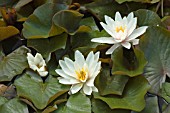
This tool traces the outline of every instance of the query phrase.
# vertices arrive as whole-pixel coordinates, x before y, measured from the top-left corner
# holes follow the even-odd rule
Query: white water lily
[[[40,53],[36,53],[35,58],[31,53],[27,53],[27,57],[28,63],[30,68],[33,69],[33,70],[38,72],[40,76],[44,77],[45,76],[49,73],[48,72],[46,68],[46,64],[45,61]]]
[[[96,77],[99,73],[101,68],[101,62],[97,60],[99,60],[99,52],[95,53],[95,54],[92,52],[89,53],[86,59],[84,57],[80,51],[79,53],[78,49],[75,53],[75,61],[73,61],[70,59],[66,57],[62,60],[59,61],[59,64],[62,69],[57,69],[55,70],[57,74],[59,74],[61,77],[58,78],[60,83],[63,84],[68,85],[72,85],[70,89],[69,94],[73,94],[77,93],[80,89],[83,89],[83,92],[87,95],[91,95],[92,91],[98,92],[98,90],[94,85],[94,81]]]
[[[131,47],[130,41],[133,45],[135,45],[139,44],[139,39],[135,39],[144,33],[148,27],[146,26],[138,27],[136,30],[137,22],[137,17],[134,17],[134,15],[132,11],[127,17],[124,17],[122,18],[119,12],[116,12],[115,19],[114,21],[111,17],[105,15],[105,18],[106,24],[102,22],[100,23],[105,30],[112,36],[110,37],[105,37],[95,38],[91,40],[92,42],[105,43],[110,44],[114,44],[111,48],[107,50],[106,54],[112,54],[115,49],[122,45],[124,47],[128,49],[132,48]]]

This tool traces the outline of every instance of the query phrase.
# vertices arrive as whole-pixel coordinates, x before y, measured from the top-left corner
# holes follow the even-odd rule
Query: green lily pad
[[[76,93],[78,94],[71,95],[68,100],[65,106],[64,112],[62,113],[91,113],[91,103],[89,98],[85,95],[81,93]]]
[[[0,41],[1,41],[15,35],[19,33],[19,30],[13,26],[9,26],[5,27],[0,27]]]
[[[6,56],[2,56],[2,61],[0,63],[0,81],[9,81],[15,76],[22,73],[24,69],[28,67],[27,58],[26,59],[27,54],[30,50],[24,46],[20,47],[8,55]]]
[[[99,30],[97,26],[93,17],[89,17],[87,18],[83,18],[80,23],[80,25],[85,25],[90,27],[93,31],[98,30]]]
[[[140,112],[131,112],[134,113],[160,113],[159,110],[158,104],[158,100],[157,96],[153,96],[155,97],[147,97],[146,100],[146,105],[144,109]]]
[[[137,17],[138,20],[137,21],[139,26],[154,26],[161,25],[161,20],[159,16],[154,12],[150,10],[142,9],[140,9],[134,12],[136,17]]]
[[[39,81],[38,79],[34,79],[29,76],[31,75],[25,74],[24,75],[17,79],[14,83],[16,87],[18,96],[23,97],[33,102],[33,103],[38,109],[42,109],[44,108],[51,102],[59,96],[68,91],[69,90],[69,86],[63,85],[58,82],[58,79],[52,76],[49,76],[46,80],[44,84],[43,81]],[[39,76],[38,74],[37,76]]]
[[[123,91],[125,86],[128,81],[129,76],[128,78],[128,76],[120,75],[111,75],[110,77],[110,70],[108,66],[106,70],[106,68],[102,68],[102,71],[100,73],[97,77],[95,81],[96,81],[96,85],[98,89],[100,94],[103,95],[114,94],[118,95],[122,95]]]
[[[50,53],[56,51],[56,50],[61,48],[65,48],[67,38],[67,34],[65,33],[63,33],[63,34],[48,38],[49,39],[31,39],[27,40],[27,43],[28,47],[31,47],[38,51],[40,53],[46,58],[47,58]]]
[[[170,78],[169,72],[170,73],[170,36],[170,32],[167,30],[161,27],[150,27],[145,34],[140,40],[140,47],[143,51],[148,62],[148,63],[145,67],[144,75],[148,80],[152,87],[151,88],[149,91],[152,93],[158,93],[163,83],[165,82],[166,76],[167,74]]]
[[[9,100],[9,101],[4,98],[5,97],[0,97],[0,100],[6,100],[2,102],[4,102],[4,103],[0,105],[0,113],[29,113],[28,109],[26,104],[22,102],[18,99],[16,98]]]
[[[168,105],[168,107],[162,112],[165,113],[170,113],[170,105]]]
[[[4,104],[8,101],[5,97],[0,96],[0,106]]]
[[[83,18],[83,15],[76,11],[70,10],[65,10],[61,11],[55,14],[53,18],[53,21],[55,25],[61,28],[66,32],[71,35],[74,35],[79,28],[80,27],[79,25],[79,21],[80,23],[82,16]]]
[[[63,4],[45,3],[47,4],[44,4],[37,8],[32,15],[30,15],[23,25],[24,26],[22,31],[25,38],[29,39],[36,38],[46,38],[56,35],[60,34],[64,31],[61,29],[60,29],[53,24],[52,23],[52,19],[55,13],[56,13],[62,10],[67,9],[67,5]]]
[[[121,3],[128,2],[133,2],[131,1],[136,2],[149,3],[156,3],[160,1],[161,0],[116,0],[117,2],[121,4]]]
[[[124,75],[128,75],[128,76],[132,77],[142,74],[143,72],[144,67],[147,63],[147,62],[142,51],[139,50],[134,48],[133,50],[126,50],[121,47],[119,47],[116,51],[115,49],[114,55],[113,53],[111,57],[113,61],[112,74]]]
[[[169,104],[170,102],[170,92],[169,87],[170,89],[170,83],[165,82],[165,83],[162,84],[162,88],[161,95]]]
[[[129,79],[129,80],[124,90],[123,95],[119,97],[119,96],[110,95],[108,96],[100,96],[99,93],[94,93],[94,97],[95,99],[99,99],[107,103],[111,109],[127,109],[131,110],[138,111],[138,112],[144,109],[145,105],[145,101],[144,97],[147,92],[147,91],[150,87],[147,81],[143,76],[140,75],[135,77]]]
[[[102,113],[131,113],[131,111],[130,110],[116,109],[112,109],[104,102],[98,99],[92,99],[92,111],[95,113],[101,113],[102,110]]]

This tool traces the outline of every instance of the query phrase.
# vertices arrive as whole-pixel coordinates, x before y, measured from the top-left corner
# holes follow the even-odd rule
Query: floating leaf
[[[170,83],[165,82],[164,84],[163,82],[162,88],[161,95],[169,104],[170,102],[170,92],[169,87],[170,89]]]
[[[28,74],[24,74],[24,75],[16,80],[15,80],[14,84],[15,84],[17,90],[17,94],[21,97],[23,97],[27,99],[32,101],[36,108],[41,109],[45,108],[48,104],[54,100],[53,96],[55,96],[55,99],[59,96],[68,91],[69,89],[69,87],[65,85],[65,86],[59,83],[57,78],[52,77],[54,76],[49,76],[47,80],[46,80],[44,84],[43,81],[40,81],[36,79],[32,79]],[[38,74],[37,76],[39,76]]]
[[[128,83],[127,83],[122,96],[118,97],[120,96],[109,95],[111,96],[101,96],[97,93],[94,93],[94,98],[99,99],[107,103],[111,109],[127,109],[137,111],[141,111],[145,106],[145,102],[144,97],[147,92],[147,91],[150,87],[147,81],[143,76],[140,75],[129,79]]]
[[[58,26],[63,29],[63,30],[71,35],[74,35],[78,29],[79,27],[79,21],[80,23],[82,16],[83,18],[83,15],[76,11],[70,10],[65,10],[61,11],[55,14],[53,18],[53,21],[56,26]]]
[[[89,98],[85,95],[81,93],[76,93],[78,94],[71,95],[68,100],[67,102],[64,110],[63,113],[91,113],[91,103]]]
[[[52,18],[54,14],[62,10],[67,9],[67,6],[63,4],[55,4],[51,3],[48,3],[44,4],[37,8],[32,15],[30,15],[23,25],[24,27],[22,32],[23,32],[24,37],[28,39],[37,38],[47,38],[51,36],[57,35],[63,32],[63,30],[55,28],[57,27],[52,24]]]
[[[107,69],[103,68],[102,67],[102,72],[99,72],[101,73],[97,76],[96,81],[96,85],[98,88],[100,94],[103,95],[114,94],[118,95],[122,95],[122,93],[127,82],[129,77],[128,76],[118,75],[111,75],[110,77],[110,70],[107,66]]]
[[[119,109],[115,110],[116,109],[111,109],[106,103],[100,100],[96,99],[92,99],[92,111],[95,113],[101,113],[102,110],[102,113],[131,113],[130,110],[123,110]]]
[[[19,0],[17,4],[15,5],[15,9],[19,9],[23,6],[31,2],[33,0]]]
[[[0,96],[0,106],[4,104],[8,101],[5,97]]]
[[[31,47],[35,49],[40,53],[46,58],[47,58],[50,53],[56,51],[56,50],[61,48],[65,48],[67,38],[67,34],[65,33],[63,33],[63,34],[48,38],[49,39],[29,39],[27,42],[28,47]]]
[[[168,105],[168,107],[162,112],[165,113],[170,113],[170,105]]]
[[[116,50],[115,50],[114,54],[112,54],[113,65],[112,70],[112,74],[125,75],[129,75],[127,76],[133,77],[139,75],[143,73],[144,66],[145,66],[147,62],[142,51],[139,50],[134,48],[133,50],[126,50],[126,52],[124,48],[124,52],[122,47],[120,47]]]
[[[0,81],[9,81],[15,76],[22,73],[24,69],[28,67],[27,58],[26,59],[27,54],[29,51],[29,49],[24,46],[20,47],[11,53],[9,55],[5,56],[2,57],[2,61],[0,63]]]
[[[136,17],[137,17],[138,21],[137,21],[139,26],[154,26],[161,25],[161,20],[159,16],[154,12],[149,10],[144,9],[140,9],[134,12]]]
[[[161,0],[116,0],[117,2],[121,4],[121,3],[128,2],[133,2],[131,1],[136,2],[149,3],[156,3],[160,1]]]
[[[19,33],[19,30],[13,26],[9,26],[5,27],[0,27],[0,41],[1,41],[15,35]]]
[[[1,99],[4,97],[0,97],[0,100],[5,100],[5,103],[1,104],[0,107],[0,113],[29,113],[27,106],[27,105],[21,102],[20,101],[19,99],[15,98],[11,100],[7,101],[6,99]]]
[[[159,91],[161,87],[163,82],[165,82],[166,76],[167,74],[170,78],[169,72],[170,73],[170,36],[170,32],[167,30],[163,28],[159,27],[150,27],[145,34],[140,40],[140,47],[143,51],[148,62],[148,63],[145,68],[144,75],[148,80],[150,83],[152,87],[151,86],[150,92],[155,93],[157,94]]]
[[[146,100],[146,105],[144,109],[140,112],[131,112],[134,113],[160,113],[159,110],[158,104],[158,100],[157,96],[153,97],[147,97]]]

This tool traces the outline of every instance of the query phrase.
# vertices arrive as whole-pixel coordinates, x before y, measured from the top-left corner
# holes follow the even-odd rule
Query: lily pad
[[[138,21],[137,21],[139,26],[154,26],[161,25],[161,20],[159,16],[157,15],[158,14],[150,10],[142,9],[140,9],[134,12],[136,17],[137,17]]]
[[[24,69],[28,67],[27,58],[26,59],[27,54],[30,50],[24,46],[22,46],[20,47],[8,55],[6,56],[2,56],[2,61],[0,63],[0,81],[9,81],[15,76],[22,73]]]
[[[95,113],[101,113],[102,110],[102,113],[131,113],[131,111],[130,110],[116,109],[112,109],[104,102],[100,100],[96,99],[92,99],[92,111]]]
[[[0,27],[0,41],[1,41],[15,35],[19,33],[19,30],[13,26],[9,26],[5,27]]]
[[[170,102],[170,92],[169,87],[170,89],[170,83],[165,82],[164,84],[163,82],[162,88],[161,95],[169,104]]]
[[[30,15],[23,25],[24,26],[22,31],[25,38],[29,39],[36,38],[48,38],[48,37],[60,34],[64,31],[58,28],[54,25],[52,23],[52,19],[55,13],[56,13],[62,10],[67,9],[67,5],[63,4],[45,3],[47,4],[44,4],[37,8],[32,15]]]
[[[103,95],[114,94],[118,95],[122,95],[123,91],[125,86],[128,81],[129,76],[128,78],[128,76],[120,75],[111,75],[110,77],[110,70],[108,66],[105,70],[105,68],[102,68],[102,72],[99,72],[101,73],[97,76],[96,81],[96,85],[98,88],[100,94]]]
[[[2,102],[6,102],[0,105],[0,113],[29,113],[28,109],[26,104],[22,102],[18,99],[16,98],[9,100],[9,101],[4,98],[5,97],[0,97],[0,100],[6,100]]]
[[[37,107],[38,109],[42,109],[44,108],[51,102],[59,96],[68,91],[69,89],[69,87],[65,85],[65,86],[59,83],[57,78],[50,76],[46,79],[45,83],[42,82],[44,81],[38,81],[40,80],[31,78],[31,75],[25,74],[19,78],[16,80],[15,80],[14,84],[16,87],[18,96],[23,97],[27,99],[32,101],[36,108]],[[37,76],[39,76],[38,74]]]
[[[149,3],[156,3],[160,1],[161,0],[116,0],[117,2],[121,4],[121,3],[128,2],[133,2],[131,1],[136,2]]]
[[[65,10],[61,11],[55,14],[53,18],[53,21],[55,25],[61,28],[66,32],[71,35],[74,35],[79,28],[80,27],[79,25],[79,21],[80,23],[82,16],[83,18],[83,15],[76,11],[70,10]]]
[[[100,96],[99,93],[94,93],[94,97],[95,99],[99,99],[107,103],[111,109],[126,109],[131,110],[138,111],[138,112],[144,109],[145,105],[145,101],[144,97],[147,92],[147,91],[150,87],[147,81],[144,77],[140,75],[141,76],[135,76],[137,77],[130,78],[124,90],[123,95],[119,97],[119,96],[112,95],[106,96]]]
[[[31,47],[38,51],[40,53],[46,58],[47,58],[50,53],[56,51],[58,49],[65,48],[67,38],[67,34],[65,33],[63,33],[63,34],[48,38],[49,39],[31,39],[27,40],[27,43],[28,47]]]
[[[63,113],[91,113],[91,103],[89,98],[85,95],[81,93],[76,93],[78,94],[71,95],[69,98],[67,102]]]
[[[112,70],[112,74],[124,75],[128,75],[128,76],[132,77],[142,74],[143,72],[144,67],[147,63],[147,62],[142,51],[139,50],[134,48],[133,50],[126,50],[121,47],[120,47],[116,50],[115,50],[114,54],[112,54],[113,65]]]
[[[149,91],[152,93],[158,94],[159,91],[162,86],[162,83],[164,83],[167,75],[170,77],[169,73],[170,73],[170,36],[170,32],[167,30],[161,27],[150,27],[145,34],[140,40],[140,47],[143,51],[148,62],[148,63],[145,67],[144,71],[144,75],[148,80],[152,87],[151,88]]]

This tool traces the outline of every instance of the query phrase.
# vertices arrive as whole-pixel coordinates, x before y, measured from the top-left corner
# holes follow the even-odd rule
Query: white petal
[[[87,62],[88,67],[90,67],[92,62],[94,59],[94,55],[92,51],[88,54],[88,55],[86,59],[86,64]]]
[[[58,78],[59,82],[59,83],[69,85],[80,83],[80,82],[75,79],[67,79],[60,77]]]
[[[86,85],[84,85],[83,90],[83,92],[87,95],[91,95],[92,91],[92,88]]]
[[[100,52],[96,52],[94,56],[94,61],[97,62],[99,61],[99,58]]]
[[[131,47],[131,44],[128,42],[125,42],[121,43],[122,46],[128,49],[132,48]]]
[[[74,66],[74,62],[68,58],[66,57],[64,58],[66,66],[70,69],[70,71],[74,72],[75,70]]]
[[[128,13],[127,19],[129,23],[134,17],[134,13],[132,12],[129,14]]]
[[[113,37],[102,37],[98,38],[94,38],[90,41],[95,42],[102,43],[113,44],[117,43]]]
[[[59,60],[59,63],[62,69],[66,74],[76,78],[75,72],[74,74],[72,71],[71,72],[63,60]]]
[[[82,53],[80,51],[76,50],[75,55],[75,63],[80,67],[75,67],[76,69],[80,68],[78,69],[82,69],[84,65],[85,61],[84,57]]]
[[[28,62],[29,66],[32,70],[36,71],[38,68],[34,63],[35,62],[29,61]]]
[[[107,25],[102,22],[100,22],[101,25],[106,31],[107,32],[113,37],[115,37],[114,33],[113,32],[114,28],[113,28],[109,25]]]
[[[133,45],[138,45],[139,43],[139,39],[135,39],[131,41]]]
[[[34,57],[31,53],[27,53],[27,60],[33,62],[34,62]]]
[[[122,21],[122,18],[120,13],[118,12],[116,12],[115,19],[115,21]]]
[[[81,82],[80,84],[76,84],[71,86],[70,90],[71,94],[75,94],[76,93],[82,88],[83,84]]]
[[[41,64],[39,63],[44,64],[45,64],[45,61],[40,53],[36,53],[35,58],[34,60],[36,64]]]
[[[114,28],[115,24],[114,26],[115,21],[110,17],[106,15],[105,14],[105,18],[106,24],[113,28]]]
[[[135,17],[134,19],[133,17],[130,21],[127,26],[128,32],[127,36],[128,36],[135,30],[137,23],[137,18]]]
[[[114,50],[120,46],[120,44],[116,44],[114,45],[106,51],[106,54],[112,54]]]
[[[55,70],[57,74],[58,74],[64,78],[65,78],[69,79],[74,78],[69,75],[65,73],[64,72],[64,71],[60,69],[57,69]]]
[[[140,27],[134,30],[130,36],[126,39],[126,41],[130,41],[138,37],[144,33],[148,27],[149,26],[142,26],[144,27]]]
[[[94,85],[92,88],[92,91],[97,92],[98,92],[98,90]]]
[[[41,75],[39,76],[45,77],[48,73],[48,71],[39,71],[37,72]]]

